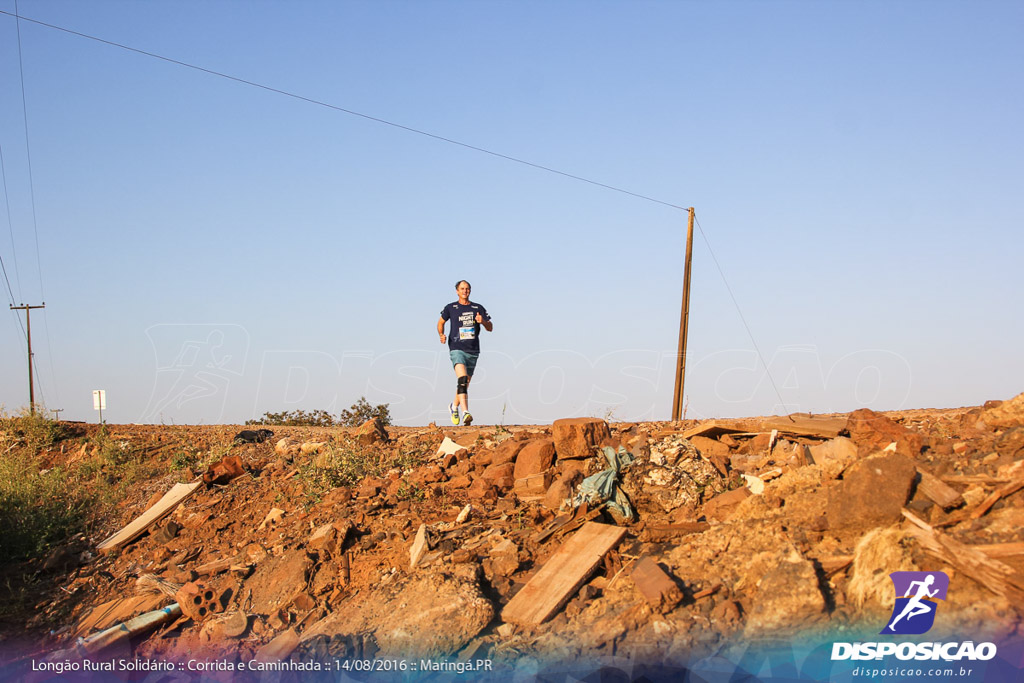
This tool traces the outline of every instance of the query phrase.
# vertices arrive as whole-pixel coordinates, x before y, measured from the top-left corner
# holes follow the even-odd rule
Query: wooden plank
[[[740,433],[748,431],[748,427],[738,421],[716,420],[710,420],[680,433],[682,437],[688,439],[694,436],[705,436],[712,437],[727,433]]]
[[[1011,557],[1024,555],[1024,542],[1007,542],[1005,543],[983,544],[968,546],[972,549],[982,552],[987,556],[992,558],[1003,557]]]
[[[917,471],[919,475],[918,489],[928,498],[945,510],[961,506],[965,502],[960,493],[930,473],[918,466]]]
[[[77,623],[72,633],[73,637],[83,637],[95,630],[101,630],[131,618],[139,614],[153,610],[173,600],[162,594],[147,594],[111,600],[96,607]]]
[[[538,625],[554,615],[575,593],[602,561],[605,554],[619,543],[626,533],[624,528],[592,522],[588,522],[556,551],[544,565],[504,608],[501,615],[503,621],[523,625]]]
[[[950,565],[991,591],[1018,604],[1024,600],[1024,575],[998,560],[991,558],[985,553],[967,546],[936,530],[904,508],[901,513],[911,524],[906,527],[909,533],[915,537],[925,550],[938,559]]]
[[[780,432],[801,435],[807,435],[820,436],[826,438],[833,438],[846,428],[847,417],[834,417],[830,418],[800,413],[795,413],[788,416],[767,418],[761,421],[761,427],[764,431],[776,429]]]
[[[1024,478],[1020,478],[1005,485],[995,491],[970,513],[970,519],[977,519],[986,514],[990,508],[1003,497],[1007,496],[1019,490],[1024,487]]]
[[[993,477],[986,475],[948,475],[940,477],[941,481],[952,484],[987,484],[992,485],[1010,483],[1014,479],[1007,477]]]
[[[150,527],[174,510],[178,505],[192,495],[202,482],[195,482],[191,484],[177,484],[156,503],[141,515],[119,531],[99,544],[96,549],[102,552],[111,552],[117,550],[126,545],[146,531]]]
[[[685,535],[704,532],[710,528],[710,524],[706,522],[681,522],[683,523],[668,524],[653,526],[647,526],[644,531],[645,540],[653,542],[661,542],[677,538]]]

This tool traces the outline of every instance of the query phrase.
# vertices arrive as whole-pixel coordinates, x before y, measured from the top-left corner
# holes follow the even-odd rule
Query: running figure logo
[[[937,609],[937,600],[945,600],[949,583],[949,577],[943,572],[900,571],[891,573],[890,577],[895,587],[896,599],[892,614],[888,623],[880,634],[892,634],[913,635],[925,633],[932,627]]]

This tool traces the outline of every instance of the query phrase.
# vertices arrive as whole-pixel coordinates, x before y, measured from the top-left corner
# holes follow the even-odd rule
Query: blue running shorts
[[[479,355],[478,353],[471,353],[461,350],[450,350],[450,357],[453,367],[458,364],[465,365],[468,376],[472,377],[476,366]]]

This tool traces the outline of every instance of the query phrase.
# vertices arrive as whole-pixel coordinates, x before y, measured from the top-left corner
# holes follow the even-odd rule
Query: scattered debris
[[[872,627],[894,598],[889,572],[942,569],[955,579],[958,599],[943,606],[943,629],[973,633],[980,620],[1006,634],[1022,626],[1024,550],[1024,425],[1013,424],[1013,402],[993,402],[981,408],[682,422],[613,424],[585,417],[546,426],[459,429],[394,427],[388,440],[376,429],[281,427],[279,441],[231,441],[237,427],[209,437],[215,428],[176,427],[196,452],[220,453],[246,442],[206,472],[212,488],[166,490],[166,479],[129,491],[120,515],[146,510],[111,539],[145,524],[135,536],[96,558],[80,553],[91,544],[86,535],[59,546],[43,580],[61,582],[34,613],[29,629],[67,621],[52,637],[67,648],[79,637],[100,648],[99,635],[176,602],[158,621],[166,627],[119,643],[143,658],[198,651],[263,661],[417,655],[470,661],[482,657],[506,664],[523,658],[661,657],[673,652],[713,654],[736,635],[762,639],[805,629]],[[180,452],[166,427],[131,426],[157,443],[138,449],[167,459]]]

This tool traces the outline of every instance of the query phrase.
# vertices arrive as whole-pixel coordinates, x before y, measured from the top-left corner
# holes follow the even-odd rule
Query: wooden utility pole
[[[25,310],[26,314],[26,330],[28,349],[28,374],[29,380],[30,414],[34,414],[34,408],[35,404],[34,399],[33,368],[31,342],[30,315],[30,309],[36,309],[45,308],[45,302],[41,305],[34,306],[30,305],[24,305],[18,306],[10,305],[10,310]]]
[[[681,316],[672,411],[672,421],[679,421],[681,417],[685,372],[685,360],[687,344],[690,285],[694,217],[694,208],[690,206],[689,210],[685,259],[683,291]]]

